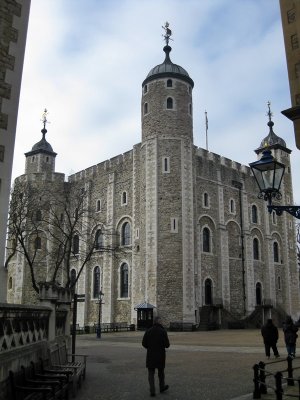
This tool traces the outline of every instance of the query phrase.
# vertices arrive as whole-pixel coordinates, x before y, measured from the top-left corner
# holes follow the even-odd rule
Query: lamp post
[[[96,336],[99,340],[101,337],[101,320],[102,304],[102,296],[104,296],[104,294],[100,288],[99,295],[99,303],[98,318],[98,322],[97,333],[96,331],[97,336]]]
[[[273,211],[275,211],[277,215],[282,215],[283,211],[287,212],[298,219],[300,219],[300,206],[294,206],[290,205],[284,206],[280,206],[272,205],[272,200],[274,199],[279,200],[283,197],[280,191],[280,187],[285,170],[285,165],[277,161],[272,155],[270,150],[266,148],[263,152],[261,159],[255,162],[249,164],[254,176],[260,191],[258,197],[263,199],[268,202],[268,210],[270,214]]]

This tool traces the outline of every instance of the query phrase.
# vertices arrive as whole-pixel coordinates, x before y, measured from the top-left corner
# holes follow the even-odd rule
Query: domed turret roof
[[[269,133],[262,141],[260,145],[261,149],[263,147],[268,147],[276,145],[279,145],[283,147],[286,147],[286,142],[281,138],[274,133],[273,129],[274,123],[271,121],[269,121],[267,125],[268,125],[270,129]]]
[[[268,102],[268,107],[269,109],[267,115],[269,116],[269,120],[267,125],[269,126],[269,133],[261,142],[259,149],[274,146],[276,145],[279,146],[286,148],[286,142],[281,138],[274,133],[273,128],[274,124],[272,120],[271,121],[272,113],[270,109],[270,102]]]
[[[42,139],[33,146],[31,151],[41,151],[53,152],[53,149],[51,145],[47,141],[45,138],[45,135],[47,131],[46,129],[42,129],[42,131],[41,131],[43,135]]]
[[[151,69],[143,83],[142,86],[151,81],[158,78],[172,77],[184,80],[189,83],[193,88],[194,82],[190,77],[187,71],[182,67],[178,65],[173,63],[170,58],[170,53],[172,49],[168,44],[170,39],[171,34],[172,34],[168,23],[166,23],[165,27],[162,28],[165,29],[166,33],[164,36],[166,41],[166,46],[164,46],[163,50],[165,53],[165,58],[164,62],[158,65]]]

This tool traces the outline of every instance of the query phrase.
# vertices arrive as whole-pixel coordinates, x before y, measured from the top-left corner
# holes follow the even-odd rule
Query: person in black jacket
[[[277,327],[273,324],[272,319],[268,319],[266,324],[262,327],[261,332],[261,333],[263,337],[265,348],[265,353],[268,358],[270,358],[270,349],[272,348],[275,357],[278,359],[279,355],[277,347],[278,335],[278,331]]]
[[[158,373],[160,392],[166,391],[170,387],[165,384],[165,376],[164,371],[165,367],[166,353],[165,349],[169,347],[170,345],[167,333],[164,327],[162,326],[160,317],[155,317],[153,326],[146,331],[143,337],[142,343],[143,347],[147,349],[146,364],[147,369],[148,367],[148,379],[150,387],[150,393],[151,397],[155,397],[155,386],[154,377],[156,368],[158,369]]]
[[[284,337],[287,350],[288,354],[288,357],[294,358],[295,357],[296,349],[296,341],[298,336],[297,333],[298,329],[295,325],[291,317],[289,316],[288,316],[283,326]]]

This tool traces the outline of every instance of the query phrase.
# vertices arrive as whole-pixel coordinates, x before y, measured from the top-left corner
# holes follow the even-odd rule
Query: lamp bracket
[[[285,211],[292,215],[294,217],[298,219],[300,219],[300,206],[282,206],[268,205],[268,210],[270,214],[273,211],[275,211],[276,215],[283,215],[281,214]]]

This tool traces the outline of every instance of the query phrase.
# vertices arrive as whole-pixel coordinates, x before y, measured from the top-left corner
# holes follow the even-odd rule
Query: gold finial
[[[163,36],[167,46],[169,44],[169,40],[174,40],[170,38],[172,34],[172,32],[169,28],[169,23],[167,22],[166,21],[165,26],[162,26],[163,30],[164,28],[165,34],[161,36]]]

